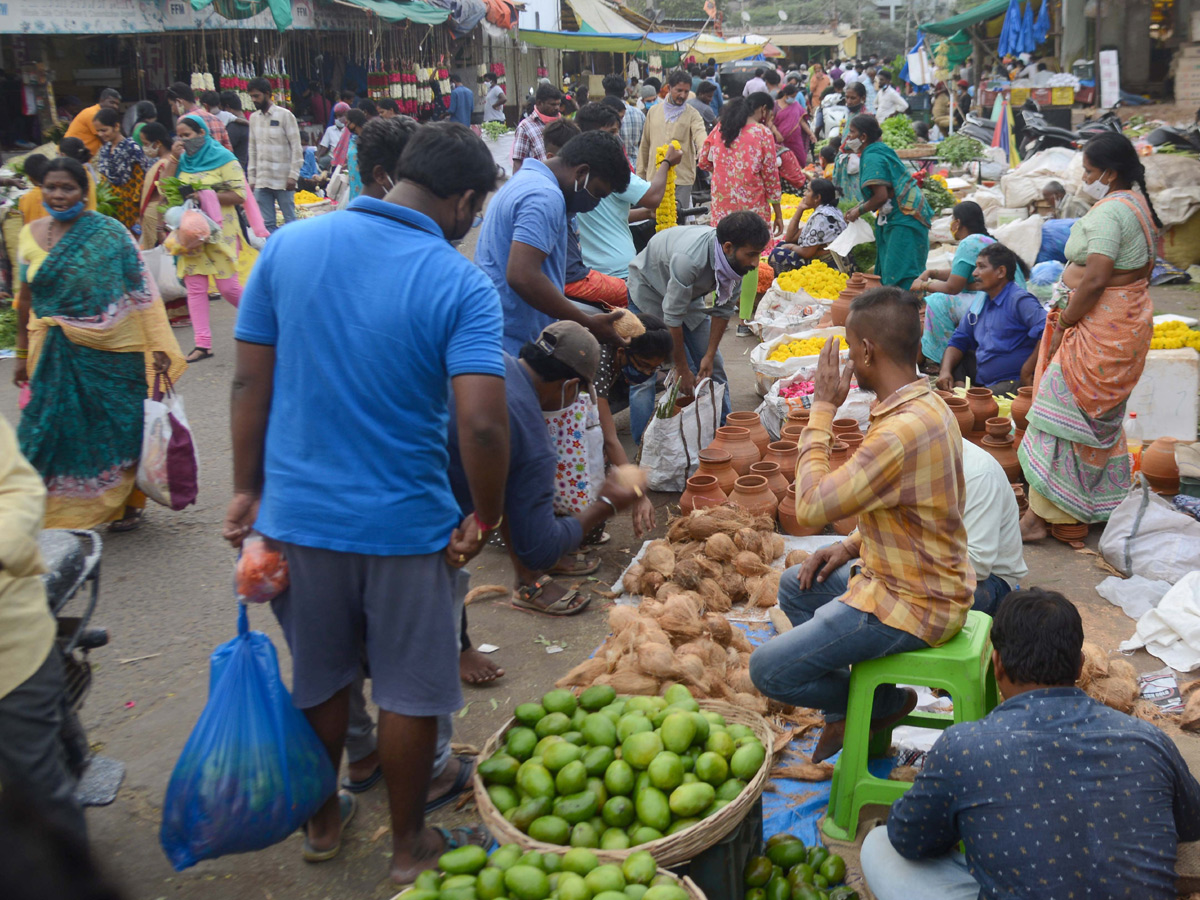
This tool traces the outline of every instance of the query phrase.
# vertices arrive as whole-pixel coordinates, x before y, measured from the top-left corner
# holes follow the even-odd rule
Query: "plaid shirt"
[[[909,384],[879,402],[871,414],[871,426],[857,452],[836,471],[829,472],[829,451],[835,407],[826,401],[813,404],[807,429],[803,432],[796,481],[796,517],[801,523],[813,528],[845,517],[858,516],[858,531],[844,542],[851,553],[861,555],[863,571],[852,579],[842,602],[875,616],[885,624],[919,637],[933,647],[943,644],[960,630],[972,603],[975,578],[969,562],[963,514],[965,491],[960,433],[950,411],[922,379]]]
[[[201,117],[208,128],[210,136],[231,152],[233,149],[229,139],[226,127],[217,116],[209,112],[201,106],[197,105],[186,114],[189,115],[197,115]]]
[[[626,104],[626,110],[620,126],[619,135],[623,143],[628,160],[632,162],[636,161],[645,123],[645,113],[630,104]]]
[[[532,157],[542,161],[546,158],[543,136],[545,125],[535,112],[520,121],[516,129],[512,153],[512,159],[516,161]]]
[[[298,179],[303,157],[300,134],[295,116],[289,110],[273,104],[266,112],[257,109],[249,118],[249,130],[250,134],[247,173],[249,182],[253,187],[286,191],[288,180]]]

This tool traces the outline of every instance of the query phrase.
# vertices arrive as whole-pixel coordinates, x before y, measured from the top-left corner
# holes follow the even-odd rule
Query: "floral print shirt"
[[[719,127],[713,129],[702,147],[698,161],[700,168],[712,173],[710,221],[716,223],[730,213],[742,210],[756,211],[767,223],[771,221],[771,204],[781,199],[781,188],[778,157],[773,136],[765,126],[757,123],[747,123],[730,148],[726,146]]]

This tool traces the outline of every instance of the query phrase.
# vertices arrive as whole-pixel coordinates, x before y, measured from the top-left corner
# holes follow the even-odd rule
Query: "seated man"
[[[959,323],[942,358],[937,387],[949,391],[957,381],[970,377],[973,384],[990,387],[995,395],[1013,393],[1018,386],[1032,384],[1040,342],[1045,328],[1046,312],[1037,298],[1015,282],[1017,270],[1028,276],[1027,266],[1004,244],[992,243],[979,251],[973,277],[987,295],[987,299],[968,310]]]
[[[758,266],[759,258],[770,240],[769,227],[756,212],[740,211],[728,215],[716,226],[677,226],[657,233],[629,265],[629,307],[664,320],[672,335],[674,368],[681,396],[693,396],[696,381],[711,377],[719,384],[728,384],[719,347],[728,322],[737,310],[743,277]],[[653,414],[656,383],[652,378],[630,390],[631,429],[635,441],[639,441]],[[729,390],[725,392],[722,419],[731,409]],[[716,297],[712,306],[705,302],[706,295],[715,291]]]
[[[1064,186],[1059,181],[1050,181],[1043,188],[1042,195],[1045,200],[1055,206],[1050,218],[1067,219],[1073,219],[1080,218],[1090,210],[1088,204],[1077,196],[1067,197]]]
[[[1200,839],[1200,788],[1171,739],[1155,726],[1105,706],[1075,686],[1082,667],[1083,626],[1076,608],[1059,593],[1035,589],[1013,592],[999,610],[991,632],[995,673],[1004,701],[982,720],[954,725],[940,736],[910,790],[893,805],[887,824],[868,833],[861,850],[862,871],[877,900],[1066,897],[1136,897],[1140,900],[1175,900],[1177,843]],[[961,840],[966,855],[955,850]]]
[[[965,506],[963,516],[967,534],[968,554],[976,579],[972,608],[993,616],[1001,602],[1028,572],[1023,556],[1023,544],[1020,531],[1020,516],[1016,498],[1004,470],[991,454],[967,440],[962,440],[965,489]]]
[[[784,703],[822,709],[826,724],[811,757],[816,763],[841,750],[849,689],[849,666],[856,662],[945,643],[962,629],[974,589],[963,516],[964,486],[961,441],[952,415],[916,370],[920,340],[919,303],[912,294],[891,286],[868,290],[853,301],[845,329],[851,366],[840,369],[838,341],[828,341],[820,355],[808,428],[803,431],[795,485],[797,521],[811,528],[857,515],[858,531],[841,543],[820,549],[802,565],[785,571],[780,583],[780,606],[796,627],[755,650],[750,661],[750,679],[763,694]],[[857,452],[836,471],[829,470],[832,419],[848,394],[851,376],[880,399],[871,413],[871,427]],[[882,685],[876,692],[870,731],[892,726],[917,705],[913,690]],[[862,559],[860,571],[847,582],[834,574],[857,555]]]

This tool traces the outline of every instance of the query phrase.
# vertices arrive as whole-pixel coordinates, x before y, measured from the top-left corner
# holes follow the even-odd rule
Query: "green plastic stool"
[[[998,704],[998,692],[991,661],[991,617],[981,612],[969,611],[962,631],[943,646],[902,653],[852,665],[844,746],[833,771],[829,808],[821,829],[830,838],[842,841],[855,841],[861,807],[870,804],[891,804],[910,787],[910,783],[877,778],[867,770],[868,755],[886,753],[891,741],[891,729],[870,737],[869,730],[875,687],[884,684],[913,684],[946,690],[954,701],[953,713],[913,712],[898,724],[944,729],[956,723],[981,719]]]

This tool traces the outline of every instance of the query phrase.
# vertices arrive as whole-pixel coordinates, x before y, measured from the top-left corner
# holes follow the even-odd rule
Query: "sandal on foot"
[[[442,836],[445,842],[445,852],[469,845],[481,847],[485,849],[491,846],[493,842],[493,837],[483,824],[478,826],[459,826],[447,829],[442,827],[434,826],[434,830]]]
[[[355,794],[366,792],[383,778],[382,766],[376,766],[374,770],[366,778],[356,781],[352,780],[348,774],[340,783],[341,788]]]
[[[107,530],[112,533],[126,533],[131,532],[139,528],[142,523],[143,509],[137,509],[131,510],[127,509],[125,515],[122,519],[114,521],[110,523]]]
[[[601,562],[599,556],[593,556],[581,551],[565,555],[557,561],[553,567],[548,570],[550,575],[560,575],[570,577],[580,577],[592,574],[599,569]]]
[[[207,359],[211,358],[215,355],[210,348],[205,348],[195,347],[186,358],[186,362],[192,364]]]
[[[544,575],[532,584],[523,586],[513,593],[512,603],[515,607],[554,617],[570,616],[582,613],[590,603],[591,597],[582,595],[575,589],[568,590],[556,585],[549,576]]]
[[[357,810],[357,800],[353,794],[343,791],[339,791],[338,796],[341,831],[337,842],[330,848],[323,850],[317,850],[311,846],[306,827],[302,855],[305,862],[316,863],[327,861],[337,856],[340,851],[345,828],[353,818]]]
[[[450,789],[444,794],[427,802],[424,808],[425,814],[429,814],[457,799],[469,785],[474,769],[475,759],[469,756],[456,755],[454,758],[459,761],[459,769],[454,782]]]

